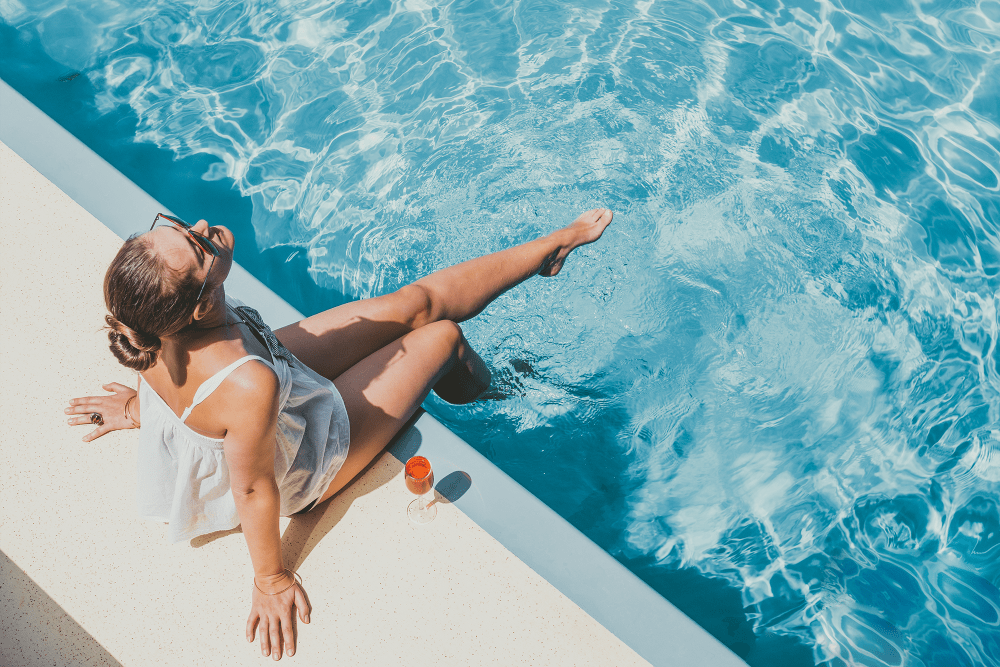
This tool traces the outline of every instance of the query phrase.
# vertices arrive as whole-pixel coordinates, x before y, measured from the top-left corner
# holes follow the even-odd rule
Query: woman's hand
[[[124,406],[129,399],[136,395],[136,391],[118,383],[112,383],[101,386],[106,391],[114,392],[110,396],[93,396],[70,399],[70,407],[65,409],[65,413],[71,415],[83,415],[67,419],[70,425],[92,424],[91,414],[97,413],[101,415],[103,423],[94,430],[83,437],[83,441],[89,442],[114,430],[134,428],[133,422],[125,417]]]
[[[301,586],[286,573],[282,573],[271,577],[256,577],[253,591],[252,608],[247,624],[247,639],[249,643],[254,640],[255,632],[259,627],[261,651],[264,656],[270,655],[276,660],[280,660],[283,650],[289,657],[295,654],[295,631],[294,610],[298,610],[299,619],[308,624],[310,619],[311,606]],[[273,591],[280,591],[273,595],[265,594]]]

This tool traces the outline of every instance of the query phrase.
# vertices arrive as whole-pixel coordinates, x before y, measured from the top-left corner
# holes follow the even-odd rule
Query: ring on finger
[[[90,422],[98,426],[104,426],[104,421],[103,417],[101,413],[95,412],[90,415]]]

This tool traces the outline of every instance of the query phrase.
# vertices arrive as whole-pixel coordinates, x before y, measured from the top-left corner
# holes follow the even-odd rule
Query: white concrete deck
[[[135,510],[135,433],[116,432],[89,444],[81,442],[85,427],[67,427],[63,410],[69,397],[98,393],[102,384],[115,381],[134,386],[134,375],[117,364],[107,349],[101,281],[121,239],[15,154],[0,143],[0,376],[5,427],[0,447],[0,666],[13,667],[44,665],[250,665],[268,660],[243,638],[253,576],[242,535],[237,531],[170,547],[163,525],[138,520]],[[421,528],[408,524],[404,508],[412,497],[403,487],[400,462],[387,453],[343,495],[305,517],[282,521],[285,562],[300,572],[313,605],[312,624],[299,626],[299,648],[292,665],[642,665],[646,662],[451,504],[441,504],[436,521]]]

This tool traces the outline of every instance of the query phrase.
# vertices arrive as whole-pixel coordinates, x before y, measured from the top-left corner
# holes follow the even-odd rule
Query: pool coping
[[[416,447],[443,468],[465,471],[476,483],[453,504],[503,546],[651,664],[665,667],[746,665],[738,657],[591,540],[426,412],[391,445],[390,452],[401,460]],[[0,140],[121,238],[146,229],[134,221],[151,220],[157,211],[170,212],[2,80],[0,85]],[[235,264],[226,285],[231,295],[253,304],[275,328],[299,320],[303,316],[243,268]]]

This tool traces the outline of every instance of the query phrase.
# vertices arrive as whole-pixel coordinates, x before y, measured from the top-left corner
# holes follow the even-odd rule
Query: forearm
[[[244,492],[233,490],[236,507],[240,516],[243,533],[248,546],[255,574],[260,582],[269,576],[282,575],[284,568],[281,549],[279,519],[280,503],[280,495],[275,481],[272,477],[269,484],[265,482]]]

